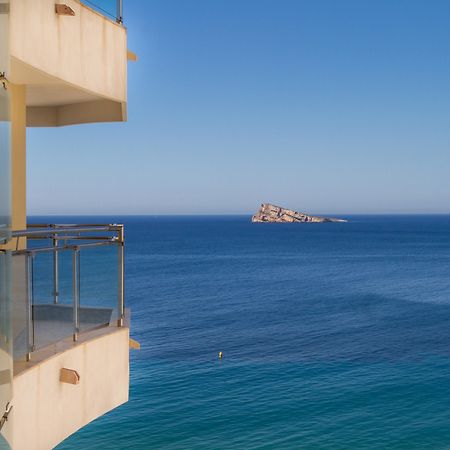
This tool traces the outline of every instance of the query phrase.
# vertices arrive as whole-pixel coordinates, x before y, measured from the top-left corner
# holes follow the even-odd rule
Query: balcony
[[[13,354],[16,371],[26,367],[36,354],[44,350],[46,355],[58,353],[58,346],[62,341],[77,342],[90,333],[124,326],[125,315],[124,292],[124,225],[44,225],[30,225],[27,230],[13,232],[13,240],[17,248],[12,252],[13,266],[13,296],[14,300],[12,325],[13,333]],[[27,242],[26,249],[19,249],[25,238]]]
[[[57,4],[65,8],[56,9],[54,0],[10,0],[10,67],[8,77],[10,83],[20,86],[25,86],[26,119],[28,127],[56,127],[76,124],[102,122],[120,122],[127,120],[127,34],[122,22],[122,1],[112,0],[68,0]]]
[[[20,450],[36,450],[55,447],[67,437],[98,417],[128,401],[129,379],[129,349],[134,343],[129,338],[129,325],[124,302],[124,226],[114,224],[61,225],[28,225],[26,230],[12,232],[13,249],[0,252],[0,275],[12,267],[11,288],[13,301],[11,308],[0,317],[11,317],[12,339],[3,338],[1,347],[12,349],[14,398],[11,420],[3,427],[2,433],[13,448]],[[0,288],[10,289],[3,284]]]

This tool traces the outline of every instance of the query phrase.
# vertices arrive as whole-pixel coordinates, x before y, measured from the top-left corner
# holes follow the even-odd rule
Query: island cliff
[[[315,223],[334,222],[347,222],[346,220],[333,218],[313,216],[300,212],[295,211],[277,206],[267,203],[263,203],[257,213],[252,218],[252,222],[262,222],[285,223],[301,222],[302,223],[311,222]]]

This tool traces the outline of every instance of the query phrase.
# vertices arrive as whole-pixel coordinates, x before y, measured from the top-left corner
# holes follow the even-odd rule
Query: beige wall
[[[10,19],[10,34],[11,56],[18,61],[37,71],[30,80],[30,73],[11,67],[11,81],[17,84],[45,84],[59,81],[102,97],[120,102],[126,102],[127,52],[126,29],[74,0],[56,1],[56,3],[68,4],[74,11],[76,16],[62,16],[55,13],[55,0],[11,0]],[[53,77],[50,81],[47,76]]]
[[[91,421],[122,404],[128,400],[129,376],[129,328],[119,328],[107,334],[75,345],[71,349],[44,360],[40,363],[14,377],[14,406],[10,418],[4,428],[4,433],[14,450],[43,450],[50,449]],[[80,383],[76,385],[63,383],[59,380],[61,368],[75,369],[80,375]]]

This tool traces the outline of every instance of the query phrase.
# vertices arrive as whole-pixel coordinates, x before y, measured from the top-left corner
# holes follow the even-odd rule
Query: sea
[[[450,449],[450,215],[346,216],[348,223],[252,224],[249,216],[33,217],[32,221],[54,223],[124,223],[126,228],[126,302],[131,311],[131,336],[141,344],[141,351],[131,351],[130,401],[87,426],[59,445],[57,450],[238,449]]]

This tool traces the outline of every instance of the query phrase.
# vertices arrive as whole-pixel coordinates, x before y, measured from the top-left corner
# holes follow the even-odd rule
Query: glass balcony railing
[[[27,238],[28,249],[13,251],[13,290],[14,305],[12,326],[13,330],[13,352],[15,361],[30,360],[34,352],[69,338],[75,341],[84,333],[105,327],[122,326],[125,318],[124,299],[124,230],[122,225],[35,225],[26,230],[13,233],[13,239]]]
[[[100,13],[114,20],[119,23],[123,23],[123,0],[81,0],[81,2],[85,4]]]

